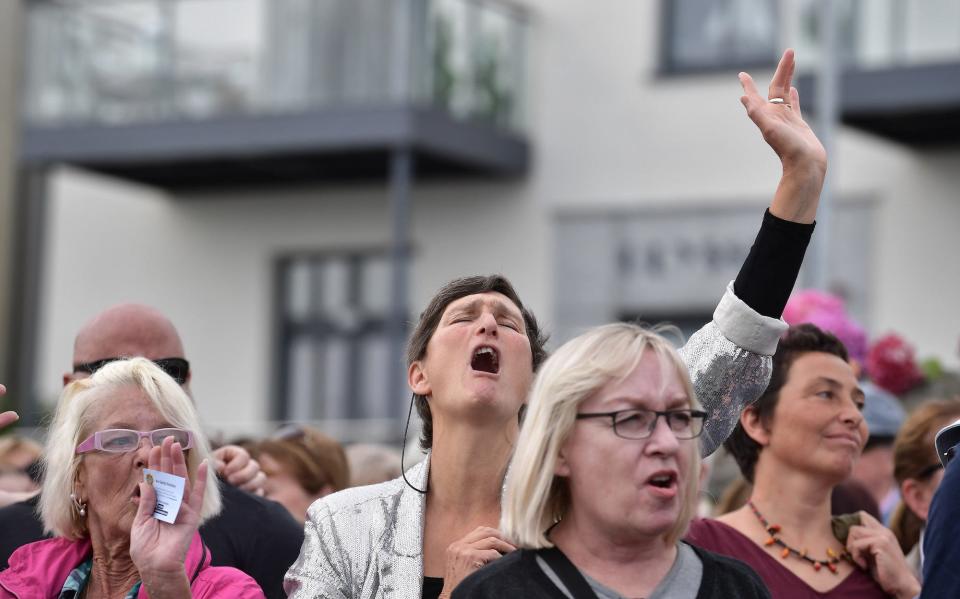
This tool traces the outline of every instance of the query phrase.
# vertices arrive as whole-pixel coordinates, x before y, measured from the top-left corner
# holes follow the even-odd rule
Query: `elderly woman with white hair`
[[[477,571],[454,589],[453,598],[520,597],[528,598],[633,597],[690,599],[770,597],[759,577],[742,563],[680,542],[696,509],[700,456],[699,437],[706,413],[701,411],[683,360],[662,336],[634,325],[620,323],[596,328],[563,345],[543,366],[534,383],[506,485],[501,524],[503,532],[519,549]]]
[[[200,597],[262,598],[263,594],[252,578],[233,568],[210,567],[211,557],[196,531],[201,522],[219,512],[222,503],[212,470],[208,466],[210,447],[200,430],[197,414],[188,396],[172,378],[147,359],[138,358],[110,363],[89,378],[67,385],[55,413],[44,455],[44,480],[41,493],[40,510],[45,529],[55,537],[20,547],[10,558],[10,567],[0,574],[0,597],[41,598],[113,597],[150,599]],[[158,496],[152,485],[144,482],[144,467],[185,478],[182,503],[173,523],[164,523],[153,516]]]

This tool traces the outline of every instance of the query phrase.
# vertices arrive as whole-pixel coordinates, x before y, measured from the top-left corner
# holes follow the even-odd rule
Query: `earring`
[[[80,501],[75,493],[70,493],[69,497],[78,511],[81,518],[86,516],[86,503],[83,503]]]

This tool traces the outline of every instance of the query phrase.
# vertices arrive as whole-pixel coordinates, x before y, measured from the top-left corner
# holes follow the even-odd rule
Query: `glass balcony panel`
[[[519,9],[491,0],[62,0],[30,3],[25,114],[30,123],[88,123],[117,124],[228,115],[275,113],[333,107],[394,104],[413,101],[441,106],[457,116],[519,128],[523,90],[525,17]]]
[[[955,62],[960,61],[960,4],[954,0],[932,0],[921,2],[906,0],[837,0],[834,5],[838,31],[837,40],[838,52],[846,65],[866,70],[903,66]],[[786,22],[796,24],[791,36],[802,59],[800,65],[801,70],[813,68],[819,60],[818,6],[821,0],[793,0],[790,5],[796,16]]]

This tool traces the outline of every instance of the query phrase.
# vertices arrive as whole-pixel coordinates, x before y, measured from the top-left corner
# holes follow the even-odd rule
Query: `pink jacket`
[[[70,572],[90,555],[91,545],[90,540],[72,541],[61,538],[53,538],[25,545],[16,550],[9,558],[9,568],[0,573],[0,599],[55,599],[59,594]],[[185,569],[191,584],[191,590],[193,598],[212,599],[234,598],[245,599],[263,599],[264,595],[257,583],[245,573],[231,567],[212,567],[210,551],[203,544],[199,534],[195,533],[185,559]],[[141,587],[137,599],[148,599],[147,588]]]

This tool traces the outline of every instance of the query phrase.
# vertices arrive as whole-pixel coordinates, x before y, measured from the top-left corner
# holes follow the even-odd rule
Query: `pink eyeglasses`
[[[163,428],[150,431],[139,431],[124,429],[108,429],[96,432],[76,447],[76,453],[80,454],[96,450],[114,453],[122,453],[134,451],[139,447],[141,438],[148,438],[152,446],[160,446],[165,438],[173,436],[174,442],[179,443],[184,450],[193,448],[193,435],[191,431],[175,428]]]

